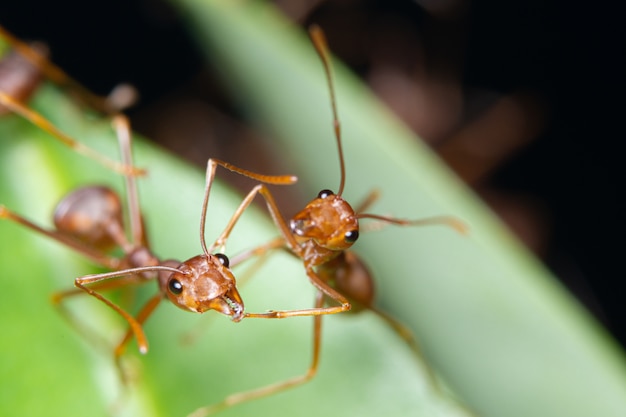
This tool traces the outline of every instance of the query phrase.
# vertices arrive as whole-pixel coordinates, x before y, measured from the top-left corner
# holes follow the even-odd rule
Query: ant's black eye
[[[323,199],[334,194],[331,190],[325,189],[321,191],[320,191],[318,195],[318,198],[322,198]]]
[[[219,253],[215,254],[216,258],[217,257],[221,264],[227,268],[229,267],[229,259],[226,255]]]
[[[175,295],[179,295],[182,293],[183,289],[183,285],[176,279],[171,279],[168,283],[168,288],[171,293]]]
[[[353,230],[345,233],[344,238],[345,242],[349,243],[353,243],[358,239],[359,235],[359,234],[358,230]]]

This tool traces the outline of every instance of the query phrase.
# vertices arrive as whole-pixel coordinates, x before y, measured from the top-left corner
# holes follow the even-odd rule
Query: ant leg
[[[0,91],[0,104],[17,114],[51,135],[56,139],[68,147],[96,161],[102,165],[116,172],[126,175],[145,175],[145,170],[139,168],[118,163],[101,154],[89,147],[77,141],[59,129],[43,116],[12,97]]]
[[[123,366],[121,357],[125,350],[125,348],[134,334],[132,329],[128,330],[121,342],[114,347],[91,327],[87,325],[68,309],[63,302],[66,298],[77,295],[85,295],[84,289],[76,288],[53,294],[52,301],[55,306],[63,318],[80,334],[92,345],[104,354],[108,355],[112,350],[114,353],[114,361],[118,374],[119,379],[123,385],[127,385],[129,381],[129,377]],[[139,284],[146,281],[141,277],[136,275],[132,275],[123,280],[98,282],[92,285],[90,289],[100,291],[113,289],[135,284]],[[151,298],[140,311],[136,318],[139,325],[143,325],[147,319],[158,305],[164,296],[160,293]]]
[[[104,280],[116,277],[120,277],[148,272],[168,271],[169,272],[180,272],[179,270],[168,266],[157,265],[155,266],[141,267],[105,273],[82,276],[75,279],[75,286],[101,301],[118,313],[127,321],[136,337],[140,353],[145,354],[148,350],[148,346],[147,339],[139,321],[127,312],[91,288],[85,285],[102,282]]]
[[[308,382],[316,375],[319,363],[321,340],[321,324],[322,317],[318,315],[313,318],[313,341],[312,358],[311,363],[305,374],[263,387],[253,390],[230,395],[222,401],[213,405],[200,408],[191,413],[188,417],[205,417],[220,411],[226,408],[234,406],[238,404],[268,396]],[[317,291],[315,304],[315,308],[321,308],[324,301],[324,294]]]
[[[380,310],[373,306],[367,306],[368,309],[377,315],[389,325],[410,347],[413,352],[423,360],[423,354],[420,347],[415,338],[412,331],[406,326],[402,323],[384,311]]]
[[[74,288],[54,293],[51,297],[51,302],[67,322],[92,345],[105,353],[109,353],[114,348],[104,338],[81,320],[71,310],[66,307],[64,302],[67,298],[79,295],[85,295],[84,291],[78,288]],[[142,279],[136,276],[130,276],[132,280],[116,281],[106,281],[100,282],[92,286],[92,289],[100,291],[109,290],[118,288],[135,283],[140,283]]]
[[[121,341],[117,345],[114,350],[114,360],[121,382],[126,385],[129,381],[129,380],[122,364],[122,356],[126,349],[126,347],[132,338],[133,334],[132,326],[125,334]],[[136,317],[137,322],[141,327],[151,315],[163,299],[163,294],[159,292],[159,293],[149,299],[144,305]]]
[[[443,398],[448,400],[462,410],[469,416],[476,416],[476,414],[461,401],[456,396],[446,385],[444,380],[441,379],[426,359],[421,349],[417,340],[414,336],[412,331],[402,323],[393,317],[381,310],[373,306],[366,306],[366,308],[376,314],[390,326],[409,346],[416,358],[420,363],[421,367],[425,373],[425,378],[427,379],[428,387],[432,388],[433,392]]]
[[[207,187],[207,194],[205,194],[205,203],[203,203],[203,207],[201,227],[203,247],[204,251],[207,255],[219,247],[221,251],[224,251],[227,240],[235,225],[245,210],[251,203],[261,187],[261,185],[257,185],[250,191],[242,201],[229,221],[224,230],[211,246],[210,248],[206,249],[204,242],[204,220],[206,216],[206,204],[208,204],[208,193],[209,189]]]
[[[308,267],[306,272],[312,284],[323,294],[340,304],[339,306],[327,307],[315,307],[310,309],[270,311],[263,313],[245,313],[244,318],[250,318],[280,319],[284,318],[307,316],[318,316],[322,315],[335,314],[351,310],[351,304],[348,299],[320,279],[312,268]]]
[[[133,245],[146,245],[143,228],[143,225],[139,203],[136,180],[134,175],[124,175],[126,188],[128,209],[128,216],[130,225],[131,241]],[[129,167],[133,165],[132,148],[132,133],[128,119],[125,115],[119,114],[112,118],[112,124],[116,132],[119,144],[122,163]]]
[[[284,218],[280,212],[273,196],[267,187],[262,184],[255,186],[248,196],[252,194],[260,193],[264,199],[269,212],[274,222],[279,229],[282,237],[278,237],[264,245],[245,253],[238,255],[237,263],[242,262],[249,257],[262,254],[270,250],[284,246],[290,249],[297,256],[301,258],[303,257],[302,249],[300,248]],[[224,235],[228,235],[235,224],[229,225],[218,240],[223,239]],[[246,198],[247,202],[246,206],[250,204],[253,198]]]
[[[96,263],[110,269],[115,269],[119,268],[119,260],[108,256],[103,252],[96,249],[55,230],[47,230],[33,223],[21,216],[8,210],[5,206],[0,205],[0,219],[7,219],[22,225],[36,232],[44,235],[68,247],[73,249],[82,254]]]
[[[120,99],[120,93],[115,90],[109,97],[101,97],[93,93],[72,78],[57,66],[48,60],[44,54],[22,41],[0,26],[0,35],[11,47],[25,58],[39,71],[48,79],[60,86],[76,92],[78,96],[85,104],[98,111],[105,114],[112,115],[117,113],[125,107],[129,106],[133,102],[132,93],[129,98],[124,98]],[[124,92],[124,96],[129,97],[128,93]]]
[[[289,185],[297,182],[297,177],[289,175],[272,176],[259,174],[240,168],[228,163],[214,158],[210,158],[207,163],[205,189],[201,215],[200,228],[200,237],[201,245],[206,256],[217,247],[224,246],[227,239],[234,226],[243,212],[248,206],[258,191],[260,186],[255,186],[242,202],[223,232],[211,247],[210,252],[207,248],[204,236],[205,232],[206,215],[211,187],[214,179],[217,167],[219,165],[227,169],[245,176],[265,183],[269,183],[279,185]]]
[[[135,319],[141,327],[151,315],[163,299],[163,294],[158,293],[147,301],[142,308],[135,318]],[[132,337],[133,333],[133,329],[131,327],[126,333],[122,340],[119,342],[114,351],[114,355],[117,362],[125,350],[127,345]]]
[[[438,378],[435,372],[429,364],[425,357],[419,344],[412,331],[402,323],[387,313],[373,306],[367,306],[367,308],[387,323],[407,344],[424,369],[431,387],[434,387],[438,392],[442,391]]]

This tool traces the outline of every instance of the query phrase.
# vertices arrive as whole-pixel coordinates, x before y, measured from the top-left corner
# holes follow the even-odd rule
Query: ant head
[[[180,308],[191,311],[201,313],[211,310],[215,310],[225,315],[230,316],[232,320],[238,322],[243,318],[244,308],[243,302],[237,289],[235,279],[229,268],[229,260],[225,255],[221,254],[213,255],[198,255],[181,264],[177,268],[180,272],[170,274],[161,285],[171,302]]]
[[[292,233],[302,238],[314,240],[320,246],[333,251],[342,251],[350,248],[357,239],[359,234],[358,220],[356,214],[350,205],[340,196],[329,190],[322,190],[315,199],[308,203],[306,207],[291,219],[290,226]]]
[[[107,187],[99,186],[90,186],[77,189],[58,203],[54,213],[54,223],[57,229],[70,235],[85,243],[104,250],[109,249],[116,245],[112,232],[113,228],[122,231],[122,211],[121,202],[117,194]]]

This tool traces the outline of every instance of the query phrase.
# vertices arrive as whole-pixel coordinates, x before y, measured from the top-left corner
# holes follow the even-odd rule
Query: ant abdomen
[[[90,186],[80,188],[66,196],[56,207],[53,218],[56,229],[94,247],[104,250],[117,246],[122,246],[120,239],[123,239],[122,208],[120,199],[114,191],[104,186]]]
[[[335,289],[348,298],[352,305],[351,313],[360,311],[366,308],[372,308],[375,294],[375,285],[371,273],[363,261],[354,253],[350,251],[344,251],[334,259],[318,267],[318,274],[324,279],[332,282]]]

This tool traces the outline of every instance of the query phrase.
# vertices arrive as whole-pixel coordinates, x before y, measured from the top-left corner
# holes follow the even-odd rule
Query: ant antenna
[[[258,174],[248,170],[237,167],[227,162],[214,158],[210,158],[207,163],[206,178],[206,182],[201,212],[200,229],[200,238],[201,246],[205,255],[209,256],[210,252],[207,247],[205,239],[206,217],[209,195],[217,167],[221,166],[226,169],[254,180],[270,184],[281,185],[289,185],[295,183],[298,179],[296,176],[288,175],[273,176],[269,175]],[[215,249],[216,245],[212,245],[211,250]]]
[[[329,88],[333,118],[333,125],[338,147],[338,152],[340,163],[340,184],[339,189],[336,195],[341,196],[344,188],[345,180],[345,166],[341,138],[341,129],[337,110],[335,93],[331,68],[331,63],[328,45],[323,30],[317,25],[314,24],[309,27],[309,33],[315,48],[322,61],[327,79],[327,83]]]

